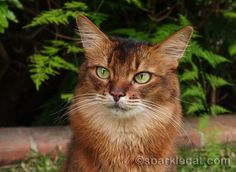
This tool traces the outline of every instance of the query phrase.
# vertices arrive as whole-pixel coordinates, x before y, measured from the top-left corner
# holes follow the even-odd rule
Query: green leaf
[[[213,89],[214,89],[227,85],[231,85],[230,83],[221,77],[210,74],[206,74],[206,77]]]
[[[36,54],[30,57],[31,61],[30,68],[31,77],[33,81],[35,84],[37,90],[39,90],[39,88],[42,84],[44,82],[49,79],[50,76],[54,76],[59,74],[59,70],[62,69],[70,70],[76,72],[78,72],[78,69],[72,64],[68,62],[67,62],[60,57],[58,56],[51,57],[40,54]]]
[[[229,48],[229,52],[231,56],[236,55],[236,43],[232,44]]]
[[[192,43],[191,45],[191,49],[193,54],[207,62],[214,68],[215,68],[220,64],[227,62],[228,62],[230,61],[226,58],[217,54],[214,54],[214,53],[210,51],[204,50],[196,43]]]
[[[51,46],[62,47],[66,45],[68,44],[64,41],[62,40],[50,40],[48,42],[51,44],[53,45]]]
[[[193,62],[192,61],[194,60],[192,60],[193,56],[191,48],[191,42],[190,44],[187,48],[183,56],[180,60],[180,63],[188,63],[193,64]]]
[[[8,1],[16,7],[22,9],[23,7],[22,3],[18,0],[10,0]]]
[[[224,57],[213,53],[214,52],[207,51],[205,50],[203,55],[202,57],[207,61],[208,61],[211,66],[215,68],[220,64],[227,62],[229,62],[229,61],[228,59]]]
[[[154,34],[154,38],[151,39],[151,41],[155,43],[158,42],[159,42],[167,38],[168,36],[181,28],[182,27],[175,24],[164,24],[166,25],[159,26]]]
[[[69,102],[73,99],[74,95],[73,93],[65,93],[61,94],[61,99],[66,101]]]
[[[179,14],[179,22],[181,26],[190,26],[193,24],[186,18],[188,17],[181,15],[183,14]]]
[[[68,17],[67,17],[62,9],[53,9],[55,10],[45,11],[43,12],[39,15],[35,17],[29,25],[25,26],[25,28],[33,27],[36,26],[41,25],[54,24],[58,25],[59,24],[64,24],[62,25],[68,24]]]
[[[206,114],[202,116],[198,119],[198,129],[201,130],[205,129],[207,126],[209,122],[209,116]]]
[[[81,2],[73,1],[71,2],[67,2],[64,4],[64,8],[76,10],[81,11],[85,11],[89,8],[88,7],[85,3]]]
[[[45,46],[44,45],[43,50],[40,51],[44,54],[48,54],[46,55],[50,56],[54,55],[58,53],[60,49],[56,47],[50,46]]]
[[[212,114],[215,115],[220,114],[229,113],[232,112],[227,109],[221,106],[217,105],[212,105],[210,108]]]
[[[194,102],[188,107],[187,112],[187,114],[194,114],[196,112],[200,111],[204,111],[205,109],[204,105],[201,103]]]
[[[131,3],[135,5],[137,7],[144,10],[145,9],[143,5],[142,1],[138,0],[127,0],[127,2],[131,4]]]
[[[102,13],[96,12],[90,13],[92,12],[87,12],[85,15],[89,17],[97,26],[100,26],[102,22],[106,20],[108,16],[107,15]]]
[[[205,93],[201,85],[200,84],[199,82],[197,85],[190,86],[185,90],[184,91],[182,95],[183,99],[185,97],[198,97],[202,99],[203,100],[207,99],[206,98]]]
[[[229,12],[224,12],[223,15],[228,18],[232,19],[236,19],[236,12],[235,12],[227,11]]]
[[[193,70],[189,70],[183,71],[185,72],[181,75],[180,80],[181,81],[189,81],[193,80],[193,81],[197,79],[198,77],[198,70],[196,69],[191,69]]]
[[[78,53],[83,52],[83,49],[77,46],[71,45],[69,45],[65,48],[67,48],[67,52],[68,54],[71,53],[77,54]]]

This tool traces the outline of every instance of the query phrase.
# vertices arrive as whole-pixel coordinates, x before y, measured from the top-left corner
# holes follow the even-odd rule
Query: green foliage
[[[64,4],[64,6],[60,9],[50,9],[52,10],[42,12],[42,13],[34,18],[30,24],[25,27],[33,27],[41,25],[54,24],[58,25],[59,24],[65,25],[69,23],[69,18],[75,18],[78,13],[78,11],[84,11],[88,9],[87,5],[81,2],[71,1],[73,2],[68,2]]]
[[[51,40],[53,41],[48,41],[48,45],[43,46],[42,50],[35,54],[31,56],[31,62],[30,67],[31,77],[36,86],[36,88],[38,91],[42,83],[49,79],[51,75],[52,76],[59,75],[61,69],[69,70],[71,71],[78,72],[78,67],[77,67],[73,64],[66,61],[61,57],[58,54],[64,49],[65,52],[69,54],[71,53],[74,54],[79,53],[84,51],[80,48],[75,46],[75,45],[65,42],[61,40]]]
[[[224,145],[216,143],[211,143],[206,146],[207,147],[201,148],[188,148],[186,149],[185,147],[181,148],[179,154],[181,159],[186,161],[189,160],[188,162],[181,164],[181,162],[178,166],[178,171],[181,172],[190,172],[188,171],[201,172],[209,171],[212,172],[234,172],[236,169],[236,161],[235,156],[236,150],[235,146],[229,145]]]
[[[78,68],[77,68],[72,64],[67,62],[60,57],[58,56],[47,56],[39,54],[33,54],[35,55],[31,56],[31,63],[33,63],[29,66],[31,67],[30,72],[32,73],[31,76],[32,79],[36,86],[37,91],[38,90],[42,83],[49,79],[50,75],[51,76],[59,75],[59,71],[60,69],[64,69],[73,71],[77,72]],[[56,50],[51,47],[46,47],[49,52],[49,53],[56,52],[54,51]]]
[[[197,39],[199,36],[195,30],[193,35],[192,40],[189,45],[184,56],[181,60],[180,68],[182,69],[179,74],[182,87],[182,96],[184,106],[188,115],[210,113],[210,106],[207,102],[207,97],[206,99],[207,91],[205,87],[207,81],[207,86],[212,88],[214,90],[224,86],[231,85],[228,81],[221,77],[207,72],[204,68],[209,68],[214,69],[211,71],[217,70],[218,66],[230,61],[228,59],[218,54],[212,52],[208,50],[204,50],[198,42]],[[171,34],[181,28],[188,25],[192,25],[190,21],[183,15],[179,15],[178,23],[170,23],[159,26],[155,29],[153,33],[148,33],[131,28],[124,28],[116,29],[113,33],[122,35],[141,40],[149,41],[155,43],[159,42],[163,40]],[[223,113],[228,112],[227,110]]]
[[[47,80],[52,76],[59,75],[60,73],[60,69],[64,69],[73,71],[78,72],[78,67],[66,61],[61,58],[67,55],[72,55],[77,58],[77,55],[79,55],[84,51],[80,47],[76,46],[75,42],[73,42],[66,40],[51,40],[46,43],[50,45],[44,45],[40,51],[35,54],[31,56],[31,62],[30,67],[31,77],[36,86],[36,89],[39,90],[41,84]],[[84,14],[88,16],[93,19],[95,23],[99,25],[106,17],[104,14],[96,12],[92,13],[88,11],[88,7],[85,3],[74,1],[64,3],[63,7],[59,9],[51,9],[48,11],[44,11],[34,18],[31,23],[24,27],[26,28],[35,27],[43,25],[47,25],[51,24],[56,25],[63,25],[68,26],[70,18],[75,19],[79,12]],[[61,98],[69,100],[70,96],[61,95]],[[76,40],[76,39],[69,37],[72,40]]]
[[[231,85],[230,83],[221,77],[216,76],[211,74],[206,74],[206,77],[209,82],[209,83],[214,90],[216,90],[218,88],[223,87],[221,86]]]
[[[198,126],[198,130],[200,130],[200,131],[206,128],[208,124],[209,120],[209,116],[208,115],[204,115],[200,117],[199,118]]]
[[[232,112],[223,107],[219,105],[213,105],[210,107],[211,113],[211,114],[215,115],[213,114],[221,114],[228,113]]]
[[[65,161],[64,155],[58,151],[58,156],[57,154],[55,158],[53,158],[48,155],[42,155],[36,152],[32,152],[30,157],[18,164],[14,165],[12,165],[0,168],[0,171],[3,172],[58,172],[62,169],[64,161]]]
[[[185,97],[197,97],[203,99],[205,99],[206,98],[204,92],[204,91],[201,85],[200,84],[199,82],[197,85],[194,85],[190,87],[188,87],[182,95],[183,99]]]
[[[143,10],[145,10],[144,6],[141,0],[126,0],[128,3],[133,4],[137,7]]]
[[[18,8],[23,8],[23,7],[20,1],[18,0],[7,0],[5,1],[0,1],[0,15],[1,13],[0,18],[0,33],[4,33],[5,31],[9,26],[9,21],[11,21],[17,23],[18,21],[13,11],[9,9],[10,6]]]
[[[236,55],[236,43],[232,43],[234,44],[230,45],[229,49],[229,53],[231,56]]]
[[[61,95],[61,99],[66,101],[69,102],[72,100],[74,95],[71,93],[62,93]]]
[[[225,108],[222,102],[225,88],[234,86],[236,83],[235,77],[230,67],[234,65],[232,56],[236,56],[235,30],[229,33],[228,28],[236,28],[235,16],[236,2],[230,2],[222,9],[212,9],[216,7],[222,8],[218,1],[206,0],[201,0],[188,2],[187,6],[183,5],[182,1],[173,1],[161,2],[152,0],[147,2],[139,0],[123,0],[116,2],[110,0],[104,1],[77,1],[73,0],[69,1],[59,1],[51,0],[46,3],[39,1],[34,1],[6,0],[0,2],[0,33],[3,33],[9,25],[9,21],[17,22],[17,18],[25,20],[22,25],[28,23],[23,29],[30,37],[36,35],[34,39],[30,40],[33,45],[29,48],[32,53],[29,62],[30,73],[37,90],[39,90],[44,83],[49,81],[53,76],[64,74],[74,76],[67,80],[63,88],[58,88],[57,97],[70,102],[73,95],[72,92],[75,85],[78,67],[82,62],[83,53],[76,29],[76,25],[75,20],[78,13],[88,16],[97,25],[102,25],[104,32],[109,33],[113,36],[119,36],[132,38],[153,43],[157,43],[163,40],[171,34],[181,28],[187,25],[192,25],[195,30],[191,41],[184,56],[180,62],[178,73],[181,83],[181,88],[184,111],[185,115],[195,115],[229,113],[230,111]],[[20,14],[16,17],[12,10],[19,8],[23,9],[23,5],[25,8],[24,14]],[[29,54],[23,54],[22,57],[29,57]],[[14,48],[20,44],[16,41]],[[215,101],[211,98],[215,96]],[[195,14],[191,11],[197,11]],[[32,7],[32,11],[28,9]]]
[[[89,17],[94,20],[94,21],[98,26],[106,17],[106,15],[99,13],[90,13],[86,10],[88,10],[88,6],[85,3],[73,1],[71,2],[66,2],[62,8],[58,9],[52,9],[48,11],[41,12],[38,16],[35,17],[29,25],[25,26],[25,28],[33,27],[43,25],[53,24],[57,25],[62,24],[60,25],[65,25],[69,24],[69,19],[75,19],[78,14],[80,13]]]
[[[235,145],[225,145],[216,144],[210,145],[204,148],[187,148],[185,147],[181,148],[178,154],[180,159],[182,160],[178,165],[178,172],[187,172],[191,171],[198,172],[203,172],[208,171],[213,172],[235,172],[236,168],[236,158],[235,160],[236,149]],[[38,153],[33,153],[30,157],[23,161],[18,163],[6,166],[1,166],[0,169],[1,172],[59,172],[63,166],[65,160],[64,156],[60,152],[54,159],[48,155],[41,155]],[[215,163],[209,163],[209,160],[215,160]],[[181,162],[186,162],[182,164]]]

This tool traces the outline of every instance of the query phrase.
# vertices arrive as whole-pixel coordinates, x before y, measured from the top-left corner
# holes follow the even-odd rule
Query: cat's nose
[[[118,102],[121,97],[125,96],[125,92],[122,90],[113,90],[109,93],[112,95],[115,102]]]

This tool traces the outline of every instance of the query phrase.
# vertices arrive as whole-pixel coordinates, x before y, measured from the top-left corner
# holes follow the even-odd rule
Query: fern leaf
[[[81,2],[74,1],[70,2],[66,2],[64,5],[64,8],[69,9],[71,9],[81,11],[85,11],[89,8],[88,7],[85,3]]]
[[[144,10],[145,9],[143,5],[142,1],[138,0],[127,0],[127,2],[131,4],[131,3],[135,5],[137,7]]]
[[[80,11],[85,11],[89,8],[88,7],[85,3],[73,1],[71,2],[66,2],[63,7],[64,8],[58,9],[52,9],[48,11],[45,11],[41,13],[33,19],[31,23],[25,26],[25,28],[38,26],[39,25],[55,24],[58,25],[60,24],[65,25],[69,23],[69,19],[70,17],[75,18],[77,15],[79,10]]]
[[[228,18],[232,19],[236,19],[236,12],[235,12],[227,11],[229,12],[224,12],[223,15]]]
[[[83,50],[83,49],[79,47],[72,45],[67,45],[66,48],[67,48],[67,52],[68,54],[71,53],[76,54],[84,51]]]
[[[49,40],[48,43],[51,44],[52,44],[52,46],[58,47],[62,47],[67,43],[65,41],[59,40]]]
[[[60,97],[61,97],[61,99],[66,101],[69,102],[73,99],[74,96],[73,93],[62,93]]]
[[[221,77],[216,76],[211,74],[206,74],[206,77],[213,89],[214,89],[227,85],[231,85],[230,83]]]
[[[180,14],[179,15],[179,22],[181,26],[191,26],[192,24],[186,17]]]
[[[197,85],[192,85],[194,86],[189,87],[185,90],[184,91],[182,95],[183,98],[188,97],[198,97],[202,99],[203,100],[205,100],[206,99],[204,90],[203,90],[202,86],[198,83]]]
[[[96,12],[90,13],[92,12],[87,12],[85,15],[89,17],[97,26],[100,26],[102,22],[106,20],[108,16],[107,15],[102,13]]]
[[[209,62],[210,65],[214,68],[218,67],[216,66],[218,65],[226,62],[230,62],[229,61],[228,59],[224,57],[213,53],[214,52],[206,51],[205,49],[203,56],[202,56],[205,60]]]
[[[198,70],[193,70],[195,69],[189,71],[185,71],[182,75],[181,74],[180,81],[184,82],[182,81],[187,81],[196,80],[198,77]]]
[[[180,63],[188,63],[193,64],[192,61],[193,56],[191,55],[193,55],[191,49],[191,43],[190,46],[188,46],[183,56],[180,60]]]
[[[0,15],[1,13],[0,18],[0,33],[4,33],[5,29],[8,28],[9,24],[8,20],[17,23],[18,21],[15,15],[8,7],[7,3],[5,2],[0,2]]]
[[[77,72],[79,70],[72,64],[67,62],[60,57],[58,56],[51,57],[40,54],[36,54],[30,57],[31,61],[30,68],[31,77],[33,81],[35,84],[37,90],[39,90],[39,89],[43,82],[44,82],[49,79],[50,76],[54,76],[59,74],[59,70],[62,69],[70,70],[73,71]]]
[[[61,24],[68,24],[68,19],[63,10],[61,9],[53,9],[55,10],[45,11],[43,12],[39,15],[35,17],[29,25],[25,26],[25,28],[38,26],[39,25],[56,24],[56,25]]]
[[[229,52],[231,56],[236,55],[236,43],[232,44],[229,48]]]
[[[164,25],[163,25],[159,27],[158,28],[154,34],[155,36],[151,41],[155,43],[158,42],[159,42],[165,39],[166,38],[172,33],[176,31],[181,28],[181,27],[175,24],[166,24]]]
[[[227,109],[221,106],[217,105],[212,105],[210,108],[212,114],[215,115],[220,114],[229,113],[232,112]]]
[[[23,7],[22,3],[18,0],[8,0],[9,2],[10,3],[14,6],[20,9],[24,8]]]
[[[60,49],[56,47],[50,46],[44,46],[42,50],[41,49],[41,53],[46,54],[49,56],[50,56],[54,55],[58,53]]]
[[[201,130],[202,130],[207,127],[207,126],[209,122],[209,116],[206,114],[202,115],[199,119],[198,124],[198,129]]]
[[[194,114],[196,112],[200,111],[204,111],[205,109],[204,105],[201,103],[197,103],[195,102],[193,103],[188,107],[187,112],[189,114]]]

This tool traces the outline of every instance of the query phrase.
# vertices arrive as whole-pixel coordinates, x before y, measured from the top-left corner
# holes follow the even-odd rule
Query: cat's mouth
[[[119,104],[118,103],[114,103],[114,104],[108,107],[111,109],[117,111],[127,111],[128,109],[123,107]]]

